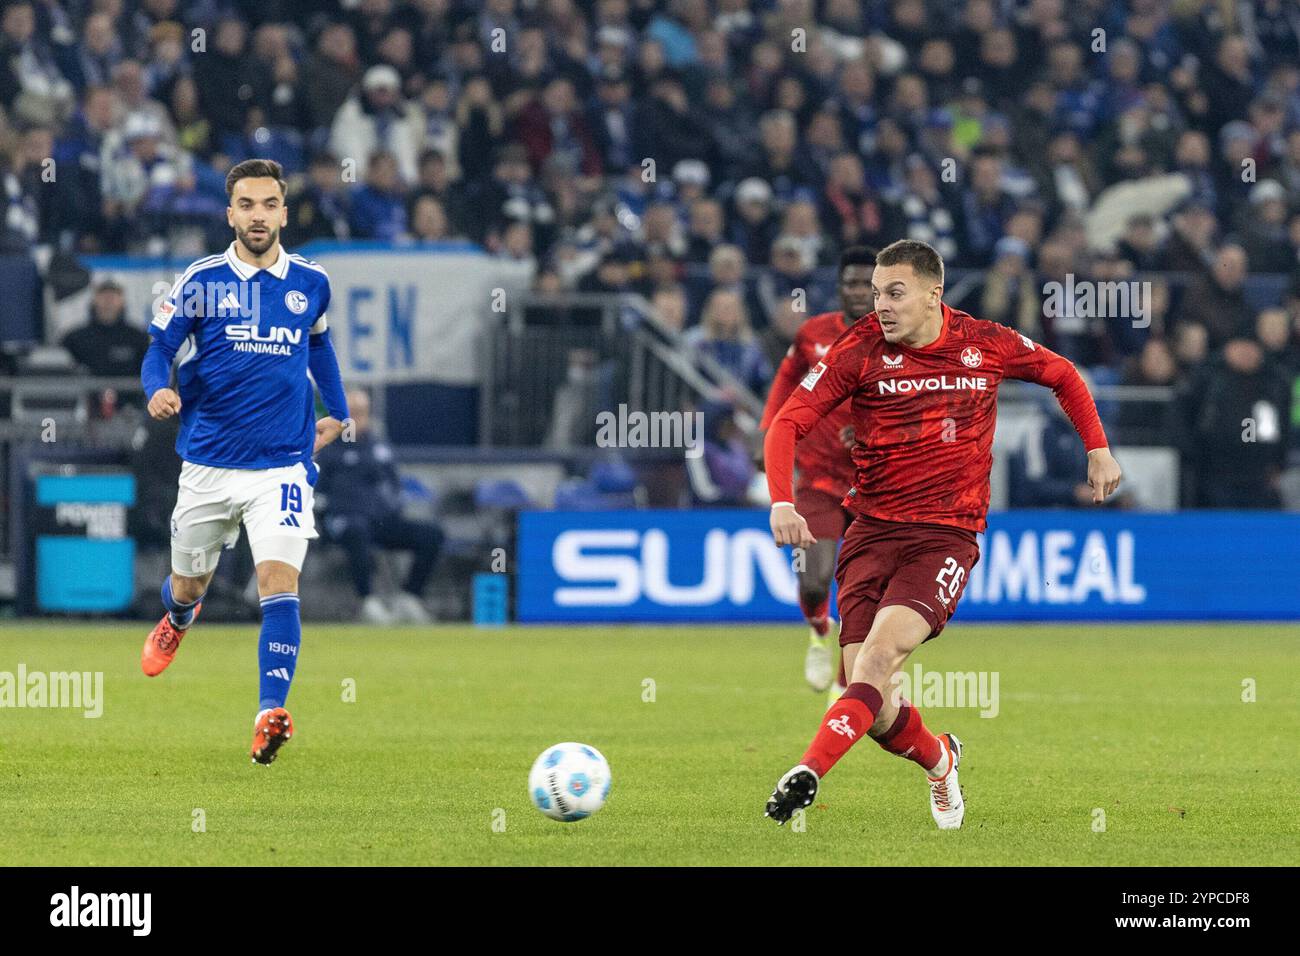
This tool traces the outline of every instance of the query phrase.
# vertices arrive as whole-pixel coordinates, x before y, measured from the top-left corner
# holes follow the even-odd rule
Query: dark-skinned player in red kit
[[[799,605],[810,629],[804,669],[806,682],[817,692],[830,691],[833,700],[845,691],[845,677],[841,660],[838,680],[831,686],[836,664],[832,653],[829,596],[839,542],[853,517],[841,504],[845,494],[853,484],[856,468],[849,450],[854,442],[849,402],[845,402],[818,422],[797,444],[795,504],[817,542],[805,551],[798,565]],[[773,379],[760,428],[765,431],[806,374],[827,354],[831,345],[844,331],[872,310],[874,303],[871,284],[877,250],[864,246],[847,247],[840,256],[837,289],[842,311],[827,312],[807,318],[800,326]]]
[[[848,398],[854,431],[855,482],[843,503],[856,515],[843,541],[836,572],[842,653],[850,684],[828,711],[800,762],[780,778],[766,806],[766,815],[781,823],[811,804],[826,773],[863,736],[872,736],[883,749],[917,763],[926,773],[932,816],[940,829],[957,829],[964,820],[965,805],[957,774],[963,745],[951,733],[931,734],[914,705],[885,695],[913,649],[941,632],[957,606],[970,571],[979,557],[975,534],[986,528],[998,383],[1018,378],[1051,388],[1088,450],[1087,481],[1098,504],[1117,489],[1121,476],[1086,385],[1071,362],[1002,324],[975,319],[942,303],[944,268],[940,254],[923,242],[901,239],[878,252],[872,283],[876,310],[850,327],[793,392],[767,431],[764,450],[772,508],[770,522],[776,544],[808,548],[816,542],[803,516],[796,510],[792,480],[796,442]]]

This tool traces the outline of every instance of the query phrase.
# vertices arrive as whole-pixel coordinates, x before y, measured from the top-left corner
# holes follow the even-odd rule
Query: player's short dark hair
[[[261,178],[268,177],[277,180],[282,197],[286,194],[287,186],[281,165],[274,160],[254,158],[242,161],[234,166],[227,175],[225,186],[228,197],[233,197],[233,190],[236,183],[240,180],[246,178]]]
[[[864,245],[854,245],[844,249],[839,258],[838,275],[842,276],[845,269],[850,266],[874,266],[877,261],[878,250],[873,247]]]
[[[944,279],[944,264],[941,256],[932,246],[918,240],[904,239],[889,244],[876,255],[875,265],[880,266],[910,265],[917,275],[943,283]]]

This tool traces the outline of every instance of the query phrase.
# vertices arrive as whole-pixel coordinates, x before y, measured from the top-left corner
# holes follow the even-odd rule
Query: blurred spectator
[[[249,54],[247,48],[247,28],[243,21],[234,17],[226,17],[218,23],[205,54],[196,58],[194,73],[204,114],[211,120],[216,133],[240,133],[244,129],[248,110],[253,106],[266,106],[273,83],[271,71],[265,63]]]
[[[655,316],[663,327],[678,334],[684,330],[687,316],[688,300],[684,289],[679,286],[671,286],[658,288],[651,297],[651,303]]]
[[[685,258],[688,262],[707,263],[713,251],[724,239],[725,218],[721,204],[715,200],[706,198],[696,200],[691,206]]]
[[[466,197],[465,221],[471,240],[489,245],[499,240],[501,233],[511,220],[531,221],[535,228],[535,246],[542,251],[548,250],[556,212],[546,194],[533,182],[526,152],[518,143],[503,146],[497,156],[491,177],[472,186]]]
[[[1296,258],[1289,244],[1286,191],[1276,180],[1266,179],[1254,184],[1249,195],[1249,204],[1240,227],[1241,244],[1253,273],[1285,273],[1296,266]]]
[[[762,350],[755,341],[742,296],[734,290],[720,289],[710,294],[705,303],[700,324],[686,332],[685,341],[688,347],[698,355],[708,356],[733,375],[746,387],[756,394],[762,393],[771,377],[772,370]]]
[[[18,0],[6,5],[0,15],[0,101],[10,119],[30,123],[62,122],[70,113],[75,103],[75,92],[72,85],[61,73],[48,43],[37,32],[37,21],[34,3]]]
[[[720,403],[704,411],[704,447],[702,456],[687,459],[687,470],[695,503],[725,507],[739,507],[748,504],[748,491],[756,471],[746,436],[736,423],[734,409]]]
[[[367,183],[351,197],[350,230],[354,238],[369,238],[393,241],[406,231],[406,211],[403,199],[397,158],[391,153],[380,150],[369,156]]]
[[[1300,343],[1293,337],[1290,317],[1284,308],[1270,308],[1260,312],[1256,318],[1255,331],[1256,338],[1262,347],[1266,364],[1274,368],[1287,377],[1300,375]]]
[[[308,167],[306,181],[287,196],[288,222],[285,228],[285,243],[292,248],[315,239],[347,239],[351,234],[348,196],[339,162],[332,154],[321,152],[314,157]]]
[[[672,74],[663,73],[654,80],[647,98],[638,98],[638,107],[633,118],[633,159],[638,164],[648,158],[656,162],[656,171],[668,172],[681,160],[710,154],[710,133],[701,118],[692,114],[685,90],[680,80]],[[653,44],[644,44],[644,49],[653,49]]]
[[[349,390],[348,404],[353,432],[350,437],[327,446],[320,454],[320,475],[315,490],[316,501],[323,514],[322,528],[328,542],[337,544],[345,551],[354,587],[361,601],[361,619],[371,623],[424,623],[430,619],[420,597],[438,560],[444,536],[440,527],[432,522],[406,519],[402,512],[402,484],[392,447],[375,435],[371,420],[369,395],[360,389]],[[400,593],[393,597],[391,611],[372,590],[375,548],[411,551],[412,561]]]
[[[342,23],[331,23],[324,27],[318,35],[314,51],[304,62],[301,73],[301,80],[312,127],[317,128],[330,126],[336,114],[345,102],[361,75],[361,64],[357,53],[355,35],[347,25]]]
[[[1005,191],[1002,183],[1003,161],[996,153],[976,151],[969,166],[969,188],[964,194],[961,210],[962,222],[961,265],[984,266],[991,262],[996,242],[1003,233],[1005,224],[1014,211],[1014,200]]]
[[[779,224],[772,208],[772,191],[770,185],[762,178],[752,177],[740,182],[735,193],[735,213],[729,231],[730,241],[742,249],[748,262],[752,264],[766,264],[771,254],[771,247],[779,230]]]
[[[617,67],[601,72],[597,79],[595,100],[589,108],[588,119],[594,143],[600,157],[603,171],[607,174],[615,174],[635,164],[637,159],[633,154],[634,122],[635,111],[631,97],[631,88],[626,74]]]
[[[1018,507],[1094,507],[1092,487],[1080,477],[1087,474],[1087,453],[1079,442],[1074,427],[1058,403],[1049,396],[1040,402],[1046,418],[1041,429],[1029,437],[1030,446],[1013,456],[1010,465],[1011,504]],[[1128,507],[1132,501],[1121,494],[1108,500],[1107,504],[1114,507]]]
[[[453,238],[450,222],[441,199],[431,194],[423,193],[417,195],[411,204],[408,216],[411,234],[416,240],[424,242],[445,241]],[[531,255],[531,230],[529,229],[527,240],[528,255]],[[518,225],[528,229],[527,223],[518,223]]]
[[[758,337],[770,367],[776,369],[789,352],[799,328],[808,317],[808,313],[799,311],[793,301],[785,301],[778,304],[771,318],[768,326]]]
[[[1172,401],[1134,399],[1121,403],[1118,422],[1118,442],[1127,445],[1169,445],[1181,448],[1186,438],[1181,434],[1182,422]],[[1156,337],[1147,340],[1140,354],[1126,363],[1122,384],[1135,387],[1157,387],[1173,389],[1178,382],[1179,368],[1173,352],[1165,340]]]
[[[368,162],[378,149],[390,154],[395,158],[399,182],[412,185],[418,177],[417,162],[424,140],[424,120],[418,105],[407,102],[402,98],[400,74],[392,66],[381,64],[369,68],[364,75],[357,95],[350,96],[337,113],[331,127],[330,150],[343,160],[353,162],[357,179],[368,179]]]
[[[1028,266],[1029,247],[1021,240],[1012,236],[1005,236],[996,243],[992,268],[985,274],[978,314],[981,318],[1001,323],[1035,340],[1042,339],[1040,321],[1042,302],[1031,271]]]
[[[546,84],[540,96],[525,107],[516,121],[516,136],[524,146],[534,170],[540,169],[544,162],[554,155],[566,157],[581,174],[587,176],[598,176],[603,168],[599,152],[585,117],[579,110],[572,83],[565,77],[556,77]]]
[[[1248,269],[1246,254],[1239,245],[1226,244],[1218,248],[1210,274],[1198,276],[1187,290],[1179,321],[1195,322],[1205,327],[1208,334],[1208,346],[1213,352],[1230,339],[1244,334],[1249,335],[1253,328],[1254,315],[1245,300],[1244,283]]]
[[[905,162],[906,176],[905,188],[887,213],[887,233],[925,242],[931,245],[948,261],[956,258],[958,251],[955,219],[950,204],[940,192],[936,175],[925,158],[919,154],[911,154]]]
[[[829,173],[822,199],[822,217],[826,232],[832,242],[840,248],[862,243],[881,243],[884,225],[883,211],[880,202],[869,190],[861,160],[855,153],[845,152],[836,155],[830,162]],[[830,261],[831,249],[829,245],[818,250],[818,258],[823,265]],[[787,224],[786,231],[791,231]]]
[[[1117,244],[1118,254],[1138,272],[1154,271],[1158,268],[1160,252],[1158,235],[1155,228],[1155,220],[1150,214],[1140,213],[1131,216],[1126,220],[1124,232]]]
[[[143,359],[150,342],[149,335],[143,330],[127,323],[125,316],[125,296],[121,284],[110,278],[102,280],[96,285],[92,299],[87,324],[64,335],[61,344],[89,374],[100,376],[138,376]]]
[[[815,185],[819,177],[798,156],[797,124],[793,114],[785,110],[773,110],[763,115],[760,121],[760,157],[751,163],[746,172],[747,176],[762,179],[770,185],[775,196],[783,202],[792,199],[797,187]]]
[[[1211,366],[1204,381],[1204,391],[1196,397],[1195,452],[1198,504],[1214,508],[1275,508],[1279,506],[1278,481],[1286,459],[1290,383],[1265,363],[1263,348],[1251,338],[1230,338],[1222,352],[1222,357]]]
[[[1161,255],[1161,269],[1174,272],[1202,273],[1213,263],[1215,255],[1214,243],[1217,227],[1212,204],[1194,195],[1183,203],[1173,217],[1173,231]]]

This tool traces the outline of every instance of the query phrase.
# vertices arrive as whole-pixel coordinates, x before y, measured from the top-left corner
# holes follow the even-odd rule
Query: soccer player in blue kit
[[[250,159],[235,165],[227,176],[228,220],[236,239],[224,252],[191,263],[158,308],[149,329],[152,339],[140,371],[151,417],[161,420],[180,414],[176,449],[183,462],[172,523],[171,574],[162,582],[162,602],[167,612],[145,641],[141,664],[146,675],[157,676],[169,665],[193,623],[223,547],[233,547],[244,523],[255,563],[262,615],[258,650],[259,704],[250,756],[255,763],[269,764],[293,732],[293,721],[284,706],[296,666],[301,633],[297,584],[309,541],[317,537],[311,500],[318,473],[312,456],[342,434],[348,413],[344,389],[327,327],[330,284],[320,265],[283,249],[278,238],[287,218],[282,167],[272,160]],[[315,421],[312,378],[319,390],[328,416]],[[175,389],[170,385],[173,362],[178,357]]]

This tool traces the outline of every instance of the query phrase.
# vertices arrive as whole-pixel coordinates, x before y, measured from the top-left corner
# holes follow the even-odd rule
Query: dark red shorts
[[[898,604],[912,608],[930,623],[932,630],[926,640],[939,635],[955,610],[970,573],[980,556],[975,533],[946,525],[894,523],[859,514],[844,537],[836,570],[841,647],[866,640],[878,608]]]
[[[805,520],[813,537],[819,540],[838,540],[842,538],[853,517],[841,504],[843,496],[837,496],[814,489],[796,491],[796,510]]]

